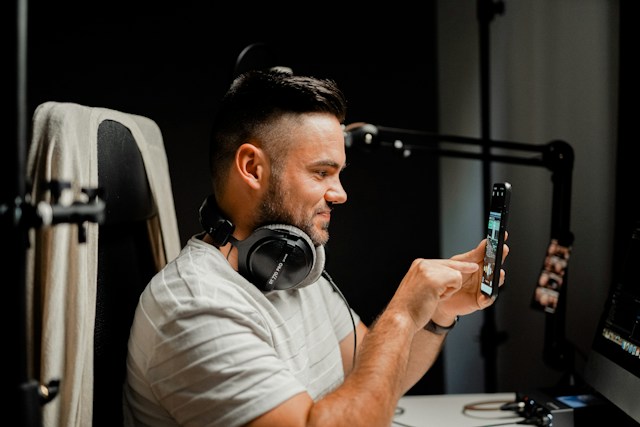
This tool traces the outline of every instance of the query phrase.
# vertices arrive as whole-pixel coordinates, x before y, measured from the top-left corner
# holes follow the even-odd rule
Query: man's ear
[[[266,156],[262,149],[251,143],[245,143],[240,146],[236,152],[235,165],[241,178],[250,186],[255,189],[259,188],[265,176],[266,160]]]

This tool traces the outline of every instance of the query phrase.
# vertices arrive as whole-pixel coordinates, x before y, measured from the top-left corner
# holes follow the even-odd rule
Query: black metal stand
[[[496,15],[504,13],[504,3],[500,0],[477,0],[477,18],[479,26],[480,93],[481,109],[481,139],[486,142],[491,138],[490,65],[490,24]],[[491,306],[483,311],[484,320],[481,330],[481,352],[484,359],[485,381],[485,392],[495,392],[497,388],[496,384],[497,380],[497,346],[506,340],[506,333],[497,331],[495,320],[495,308]],[[489,156],[491,148],[490,144],[482,144],[482,191],[484,203],[484,212],[488,211],[489,198],[492,181]]]
[[[39,384],[29,378],[27,366],[26,315],[25,260],[28,243],[28,230],[23,229],[23,222],[20,218],[26,190],[25,179],[25,158],[27,135],[27,92],[26,88],[27,44],[27,0],[17,0],[12,11],[15,28],[14,52],[16,60],[15,79],[15,108],[9,109],[16,112],[13,123],[17,124],[13,134],[15,145],[7,144],[9,154],[6,168],[2,167],[2,182],[8,184],[0,186],[0,223],[3,237],[1,241],[5,247],[4,256],[0,258],[0,266],[2,271],[10,272],[10,283],[5,288],[8,293],[7,298],[16,311],[8,310],[12,315],[17,312],[18,318],[17,325],[15,318],[8,317],[5,321],[9,335],[8,344],[10,349],[7,362],[10,388],[7,408],[15,408],[18,412],[18,425],[37,426],[41,424],[40,408],[43,397]]]
[[[2,170],[1,182],[9,184],[0,186],[0,227],[2,238],[0,242],[6,247],[0,260],[0,271],[10,272],[10,282],[5,288],[10,305],[17,308],[18,323],[13,310],[4,310],[11,315],[3,323],[8,326],[8,344],[11,351],[6,353],[10,388],[7,408],[14,408],[17,412],[17,425],[28,427],[39,427],[42,423],[42,407],[56,397],[61,379],[51,379],[44,385],[30,377],[28,368],[27,327],[26,256],[29,245],[29,233],[31,229],[63,223],[78,224],[80,242],[84,241],[84,222],[102,223],[104,216],[104,203],[99,197],[98,189],[83,189],[87,199],[63,206],[57,203],[60,193],[68,187],[68,183],[48,183],[52,202],[34,205],[31,201],[26,180],[26,153],[28,145],[27,82],[27,30],[28,0],[17,0],[15,4],[15,53],[16,57],[15,88],[15,145],[8,147],[9,157]]]
[[[353,123],[345,127],[345,142],[347,147],[365,150],[388,149],[396,151],[403,157],[407,157],[414,151],[421,151],[432,155],[482,160],[486,164],[497,162],[527,166],[544,167],[551,171],[553,187],[551,217],[551,237],[560,238],[572,235],[570,228],[570,215],[572,176],[574,157],[573,148],[567,143],[558,139],[542,145],[441,134],[373,125],[364,123]],[[573,351],[568,344],[565,334],[566,296],[568,276],[566,272],[560,293],[559,304],[555,312],[546,314],[543,361],[552,368],[564,371],[571,376],[573,372]],[[496,387],[496,372],[493,367],[497,346],[506,340],[506,332],[496,330],[493,313],[485,319],[481,332],[481,351],[484,358],[491,358],[485,365],[486,392],[494,392]],[[480,147],[482,151],[474,151],[442,147],[442,142]],[[505,152],[519,152],[520,155],[495,154],[492,150],[497,148]],[[531,157],[524,157],[522,152],[536,154]]]
[[[61,205],[57,203],[59,195],[68,185],[64,183],[49,183],[52,203],[41,202],[36,205],[31,203],[27,194],[22,197],[16,197],[14,203],[0,204],[0,224],[3,231],[7,229],[7,244],[13,245],[6,260],[9,264],[3,267],[3,271],[18,271],[18,286],[9,286],[11,294],[18,303],[20,320],[15,328],[15,319],[9,319],[10,331],[16,331],[12,340],[16,351],[9,352],[16,358],[9,362],[12,369],[7,369],[14,377],[12,382],[16,387],[10,397],[14,408],[19,408],[20,421],[17,425],[38,427],[42,424],[41,408],[55,398],[58,392],[61,379],[57,378],[51,379],[44,385],[29,377],[27,362],[27,330],[26,255],[28,248],[28,234],[30,229],[51,226],[62,223],[76,224],[79,230],[78,237],[80,243],[84,243],[86,238],[84,222],[103,223],[105,204],[98,196],[99,191],[91,189],[83,190],[87,197],[87,201],[78,201],[68,205]]]

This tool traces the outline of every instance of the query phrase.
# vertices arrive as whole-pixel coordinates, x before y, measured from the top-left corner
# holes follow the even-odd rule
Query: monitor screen
[[[632,232],[624,254],[625,258],[621,265],[620,271],[614,272],[614,281],[611,287],[597,328],[584,373],[585,381],[604,397],[636,421],[640,423],[640,275],[637,270],[640,260],[640,222]]]

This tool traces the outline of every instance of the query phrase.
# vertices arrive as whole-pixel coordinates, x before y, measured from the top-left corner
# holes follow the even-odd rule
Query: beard
[[[277,176],[273,176],[271,180],[266,194],[259,207],[257,222],[257,227],[270,224],[285,224],[292,225],[298,228],[308,235],[314,245],[318,246],[327,244],[329,237],[328,230],[329,226],[329,222],[323,223],[321,227],[323,232],[319,232],[315,227],[313,223],[313,217],[309,218],[305,218],[303,213],[287,206],[286,201],[291,199],[287,191],[282,188],[281,180]]]

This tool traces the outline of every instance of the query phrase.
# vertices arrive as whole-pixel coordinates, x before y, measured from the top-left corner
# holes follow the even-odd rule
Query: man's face
[[[340,181],[339,174],[345,166],[346,158],[343,133],[341,125],[333,116],[326,114],[311,114],[295,120],[287,121],[293,125],[286,134],[291,139],[290,148],[285,159],[279,159],[283,165],[276,174],[271,176],[268,190],[261,204],[258,221],[260,225],[268,223],[283,223],[296,226],[308,234],[315,245],[327,244],[329,237],[329,227],[332,205],[343,203],[348,199]]]

